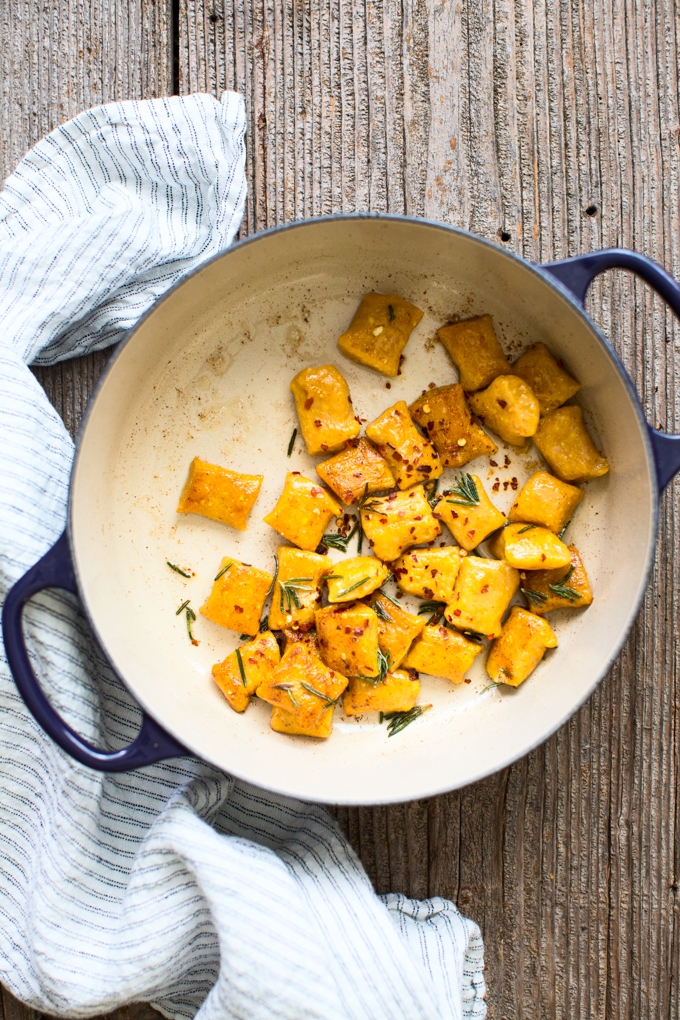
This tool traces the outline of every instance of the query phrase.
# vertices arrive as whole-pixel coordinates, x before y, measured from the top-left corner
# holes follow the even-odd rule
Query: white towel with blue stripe
[[[377,897],[351,848],[326,810],[254,789],[195,759],[181,758],[127,774],[107,775],[88,770],[65,755],[41,732],[18,696],[3,653],[0,670],[0,979],[19,999],[46,1013],[81,1018],[135,1001],[151,1001],[166,1017],[259,1020],[459,1020],[486,1016],[482,942],[478,928],[441,897],[418,902],[397,894]],[[115,343],[161,293],[193,267],[230,244],[240,224],[245,201],[243,99],[227,92],[220,102],[206,95],[107,105],[82,114],[45,138],[23,159],[0,197],[0,597],[54,543],[64,526],[73,443],[27,364],[49,364]],[[58,710],[90,741],[109,748],[124,746],[135,736],[140,714],[92,641],[75,599],[64,593],[43,592],[26,608],[25,623],[40,680]]]

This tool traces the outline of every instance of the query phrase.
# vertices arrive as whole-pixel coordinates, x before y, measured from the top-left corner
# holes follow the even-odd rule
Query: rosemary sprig
[[[471,630],[464,630],[460,632],[470,640],[478,644],[481,644],[485,636],[484,634]]]
[[[221,578],[233,565],[233,561],[232,561],[220,570],[214,579],[215,582]]]
[[[543,593],[530,589],[521,587],[520,590],[530,602],[536,605],[540,605],[546,602],[549,597]]]
[[[292,454],[298,430],[295,427],[290,439],[287,451],[287,457],[290,458]]]
[[[370,576],[366,576],[352,585],[348,588],[342,591],[337,593],[336,598],[340,598],[353,591],[361,586],[366,582],[370,580]]]
[[[186,600],[186,601],[182,603],[176,612],[176,616],[179,616],[182,612],[182,611],[186,609],[189,604],[190,600]]]
[[[571,520],[568,520],[565,524],[564,526],[559,533],[558,536],[559,539],[562,540],[565,534],[565,533],[571,522]]]
[[[432,708],[432,704],[417,706],[408,711],[402,712],[394,712],[382,713],[382,719],[388,720],[387,731],[388,729],[388,737],[394,736],[427,711]]]
[[[186,578],[191,578],[192,574],[184,571],[179,567],[171,562],[166,560],[167,565],[175,572],[182,576]]]
[[[260,620],[259,629],[260,633],[267,631],[269,628],[269,620],[268,616],[265,616]]]
[[[314,580],[310,577],[303,578],[295,578],[284,581],[279,581],[280,589],[280,612],[284,614],[284,600],[286,604],[286,612],[290,614],[293,604],[297,610],[302,608],[302,604],[298,594],[299,591],[311,592],[314,591],[314,586],[310,587],[308,583]]]
[[[289,698],[294,707],[300,708],[299,702],[298,702],[293,693],[292,689],[288,689],[287,692]]]
[[[581,593],[570,587],[566,586],[566,583],[574,572],[575,566],[573,563],[563,578],[559,581],[553,584],[549,584],[550,590],[556,595],[571,602],[575,602],[583,597]]]
[[[375,686],[380,683],[384,682],[385,679],[389,670],[389,656],[385,656],[379,648],[378,653],[377,664],[378,672],[376,676],[368,676],[356,673],[357,677]]]
[[[400,608],[398,601],[386,592],[384,590],[382,586],[375,590],[380,595],[397,607]],[[390,575],[382,584],[386,583],[390,579],[392,575]]]
[[[422,602],[420,607],[418,610],[418,615],[423,615],[427,613],[433,613],[429,620],[427,621],[427,625],[436,624],[442,616],[446,607],[446,603],[438,600],[427,600]]]
[[[427,498],[431,508],[435,507],[438,501],[438,497],[437,495],[440,479],[436,478],[426,485],[428,492]]]
[[[380,602],[376,600],[373,604],[373,608],[379,618],[385,622],[393,622],[392,617],[389,615]]]
[[[279,566],[278,555],[274,554],[275,565],[275,569],[272,581],[270,586],[265,596],[265,602],[269,595],[273,592],[275,584],[277,580],[279,571]]]
[[[362,510],[368,513],[379,513],[383,512],[382,503],[379,498],[368,495],[368,483],[366,483],[363,494],[358,504],[358,508],[361,513]]]
[[[535,524],[528,524],[517,532],[518,535],[524,534],[524,533],[537,527],[537,525]]]
[[[392,304],[388,304],[389,315],[390,317],[390,321],[394,321],[395,317],[394,309]]]
[[[323,700],[329,706],[337,704],[337,699],[332,699],[322,692],[304,681],[300,681],[300,685],[311,694]]]
[[[480,505],[480,497],[475,483],[472,477],[469,473],[464,473],[457,479],[452,488],[451,494],[457,496],[457,499],[448,499],[447,502],[456,505],[466,506],[468,507]]]
[[[241,678],[243,686],[247,688],[247,681],[243,663],[241,653],[239,647],[235,651],[236,651],[236,657]]]
[[[355,523],[354,527],[346,537],[336,533],[324,535],[320,543],[327,548],[332,548],[343,552],[347,551],[348,544],[358,529],[358,524]]]

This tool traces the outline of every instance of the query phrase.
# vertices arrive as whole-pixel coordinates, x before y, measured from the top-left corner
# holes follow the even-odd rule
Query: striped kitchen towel
[[[397,894],[376,897],[361,865],[326,810],[250,788],[196,759],[178,759],[124,775],[97,774],[71,760],[42,733],[20,700],[3,655],[0,664],[0,979],[20,999],[41,1011],[80,1018],[138,1000],[150,1000],[168,1017],[312,1020],[425,1020],[484,1016],[483,950],[479,929],[444,898],[416,901]],[[206,95],[112,104],[84,113],[46,137],[23,160],[0,196],[0,596],[50,547],[64,527],[73,442],[26,364],[47,364],[113,344],[181,274],[231,243],[242,217],[245,194],[243,101],[227,92],[220,103]],[[40,679],[55,705],[87,739],[105,746],[124,746],[135,734],[140,714],[96,647],[75,600],[63,593],[44,592],[26,609],[26,627]]]

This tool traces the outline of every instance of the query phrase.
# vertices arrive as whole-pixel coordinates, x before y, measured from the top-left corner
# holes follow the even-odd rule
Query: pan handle
[[[628,270],[638,275],[656,291],[668,304],[680,319],[680,284],[658,263],[635,251],[613,248],[540,265],[539,268],[559,281],[582,306],[589,287],[594,278],[604,271],[615,268]],[[655,460],[659,490],[662,491],[680,469],[680,436],[670,435],[648,426],[650,438]]]
[[[60,588],[78,595],[66,531],[52,548],[25,574],[17,581],[7,594],[2,611],[2,632],[7,659],[17,687],[26,705],[38,723],[61,748],[81,763],[99,771],[118,772],[136,769],[169,758],[188,755],[188,751],[168,734],[147,715],[143,714],[141,729],[135,740],[128,746],[118,751],[108,752],[92,746],[76,733],[57,713],[43,692],[33,671],[25,644],[22,626],[22,616],[25,603],[36,593],[46,588]]]

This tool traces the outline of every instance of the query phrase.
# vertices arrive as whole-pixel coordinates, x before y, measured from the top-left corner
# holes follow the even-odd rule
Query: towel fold
[[[19,998],[40,1011],[79,1018],[148,999],[167,1016],[259,1020],[426,1020],[486,1016],[480,929],[443,898],[416,901],[397,894],[377,897],[355,855],[326,810],[255,789],[196,759],[178,759],[119,776],[94,773],[67,757],[36,725],[17,693],[2,651],[0,666],[0,980]],[[26,364],[48,364],[115,343],[159,295],[191,268],[230,244],[240,224],[245,200],[243,101],[227,92],[220,103],[208,95],[111,104],[82,114],[39,142],[9,178],[0,199],[0,597],[54,542],[64,527],[73,442]],[[75,599],[63,592],[43,592],[26,608],[25,624],[35,668],[55,707],[91,742],[113,749],[134,739],[140,713],[91,638]]]

